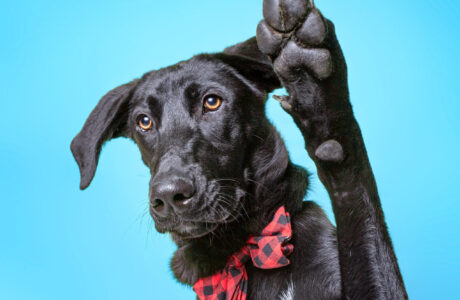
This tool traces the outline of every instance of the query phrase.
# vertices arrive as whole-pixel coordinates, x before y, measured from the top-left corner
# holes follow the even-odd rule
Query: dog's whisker
[[[251,135],[257,138],[263,142],[266,142],[264,141],[266,140],[261,137],[255,134],[253,134]]]
[[[240,184],[240,181],[237,180],[232,178],[218,178],[220,179],[216,179],[213,181],[218,182],[227,181],[234,182]]]
[[[263,184],[259,182],[248,178],[247,181],[251,182],[262,188],[266,191],[268,191],[268,188]]]

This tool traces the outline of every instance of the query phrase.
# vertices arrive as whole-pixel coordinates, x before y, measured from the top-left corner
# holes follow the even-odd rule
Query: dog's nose
[[[195,188],[191,180],[184,178],[177,178],[177,177],[160,181],[154,184],[151,189],[151,195],[150,195],[152,211],[158,215],[163,216],[167,216],[171,207],[176,213],[186,209],[190,204],[192,199],[191,199],[195,192]]]

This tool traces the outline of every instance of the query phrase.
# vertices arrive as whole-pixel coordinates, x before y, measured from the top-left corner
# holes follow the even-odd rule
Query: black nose
[[[175,212],[179,213],[187,208],[192,203],[191,199],[195,192],[195,187],[190,179],[179,177],[172,177],[168,178],[165,178],[153,184],[151,188],[150,200],[151,202],[151,208],[152,212],[160,216],[167,216],[171,207]]]

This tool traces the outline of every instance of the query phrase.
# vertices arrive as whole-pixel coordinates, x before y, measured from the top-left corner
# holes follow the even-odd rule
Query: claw
[[[292,106],[288,101],[289,97],[288,96],[274,95],[273,94],[273,97],[276,101],[280,102],[280,103],[284,110],[288,111],[288,112],[292,110]]]

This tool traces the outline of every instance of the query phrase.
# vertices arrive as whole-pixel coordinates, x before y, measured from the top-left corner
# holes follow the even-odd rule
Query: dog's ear
[[[276,89],[281,87],[280,81],[274,71],[271,63],[268,57],[259,50],[256,38],[254,37],[246,41],[227,48],[222,53],[216,54],[217,58],[236,69],[241,75],[255,84],[260,89],[268,93]]]
[[[103,144],[110,139],[125,135],[126,124],[129,105],[129,100],[131,97],[138,80],[135,80],[131,82],[120,86],[108,92],[99,102],[87,119],[82,129],[79,133],[73,140],[71,144],[71,150],[73,155],[79,166],[81,178],[80,187],[82,190],[88,187],[94,177],[101,149]]]
[[[259,62],[266,64],[271,65],[271,61],[269,60],[268,56],[264,54],[259,50],[257,42],[256,37],[253,37],[245,41],[232,46],[228,47],[224,49],[223,53],[243,56]]]

